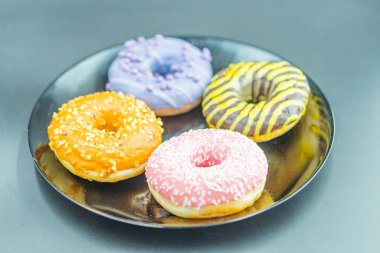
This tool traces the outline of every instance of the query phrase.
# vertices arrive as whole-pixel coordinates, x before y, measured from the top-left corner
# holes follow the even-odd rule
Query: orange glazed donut
[[[101,92],[75,98],[62,105],[54,115],[48,128],[49,146],[55,152],[56,156],[65,167],[74,174],[85,179],[103,182],[115,182],[136,176],[144,172],[146,162],[153,151],[162,141],[162,123],[142,100],[136,100],[133,96],[114,92]]]

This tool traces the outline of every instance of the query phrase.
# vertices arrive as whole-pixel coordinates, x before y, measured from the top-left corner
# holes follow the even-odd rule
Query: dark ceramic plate
[[[239,213],[225,217],[208,219],[186,219],[173,216],[166,211],[154,200],[149,192],[144,175],[128,180],[112,184],[91,182],[84,180],[73,175],[56,160],[53,153],[48,147],[47,128],[53,113],[65,102],[75,97],[103,90],[107,79],[107,69],[121,46],[117,45],[98,52],[77,63],[66,71],[47,87],[38,100],[31,115],[28,135],[31,152],[38,170],[51,186],[74,203],[90,211],[108,218],[127,223],[143,226],[161,228],[174,228],[203,227],[224,224],[253,217],[258,214],[279,205],[292,197],[311,181],[326,161],[332,145],[334,128],[333,114],[327,100],[316,84],[309,79],[312,94],[306,114],[296,126],[286,134],[272,141],[258,144],[265,152],[269,162],[269,172],[264,192],[261,198],[251,207]],[[230,40],[208,37],[182,37],[198,47],[208,47],[211,51],[213,58],[214,73],[236,61],[259,60],[274,61],[284,59],[261,48]],[[163,118],[165,131],[164,140],[192,129],[207,128],[199,107],[189,113],[175,117]]]

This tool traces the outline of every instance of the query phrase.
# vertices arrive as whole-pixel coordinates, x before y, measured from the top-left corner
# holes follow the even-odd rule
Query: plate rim
[[[84,61],[104,51],[114,48],[122,46],[123,42],[119,42],[95,51],[76,61],[57,75],[41,92],[35,102],[28,121],[28,145],[36,169],[49,185],[68,200],[86,210],[105,218],[124,223],[148,228],[171,229],[189,229],[204,228],[224,225],[245,220],[270,210],[286,202],[295,196],[304,189],[307,185],[311,183],[324,166],[329,158],[334,143],[335,135],[335,117],[331,105],[326,96],[314,80],[305,72],[306,77],[311,80],[319,94],[325,102],[328,113],[331,119],[331,138],[323,160],[317,167],[309,179],[302,184],[296,191],[271,205],[256,212],[229,220],[214,223],[180,226],[155,223],[151,223],[124,218],[109,214],[76,201],[56,187],[47,177],[42,171],[36,159],[31,142],[30,133],[31,122],[37,108],[38,102],[49,89],[52,86],[65,74],[72,69]],[[255,44],[241,41],[235,39],[218,36],[192,35],[164,35],[167,37],[175,37],[187,40],[198,39],[210,39],[218,41],[224,41],[242,45],[268,52],[274,56],[287,61],[298,68],[298,65],[277,53]]]

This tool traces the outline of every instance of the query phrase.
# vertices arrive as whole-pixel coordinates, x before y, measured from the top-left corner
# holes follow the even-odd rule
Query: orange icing
[[[130,168],[138,167],[146,162],[152,152],[162,141],[162,123],[160,119],[156,117],[154,113],[143,101],[135,99],[132,95],[126,95],[114,92],[99,92],[93,94],[77,97],[62,105],[58,112],[54,114],[51,122],[48,128],[49,144],[51,148],[59,159],[68,163],[73,167],[79,176],[83,175],[83,171],[93,171],[98,172],[101,177],[106,177],[113,173]]]

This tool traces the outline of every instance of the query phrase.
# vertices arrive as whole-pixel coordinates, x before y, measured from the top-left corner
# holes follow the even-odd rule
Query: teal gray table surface
[[[215,1],[50,1],[0,0],[0,206],[0,252],[232,252],[379,252],[380,202],[378,191],[380,175],[380,132],[377,128],[380,124],[380,1]],[[231,38],[260,46],[282,55],[304,69],[325,93],[334,111],[336,127],[334,147],[326,165],[313,181],[299,194],[284,204],[248,220],[226,225],[201,229],[165,230],[146,228],[116,222],[94,214],[75,205],[63,197],[44,181],[35,168],[29,150],[27,138],[27,125],[32,108],[43,89],[57,76],[76,61],[100,49],[139,35],[151,35],[156,33],[190,35],[205,35]]]

